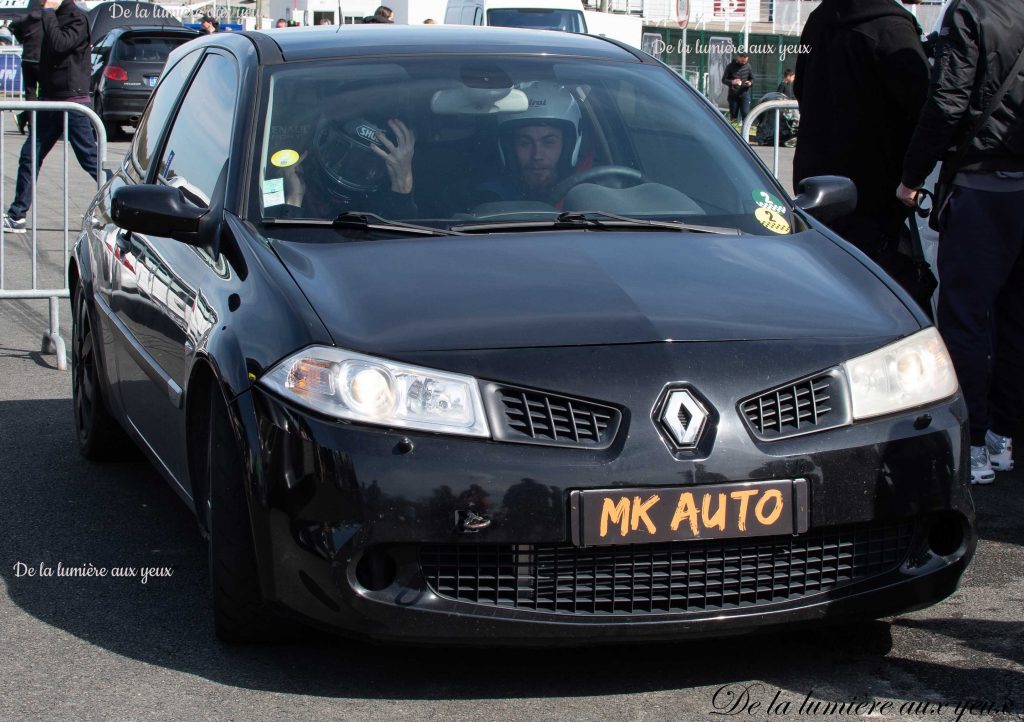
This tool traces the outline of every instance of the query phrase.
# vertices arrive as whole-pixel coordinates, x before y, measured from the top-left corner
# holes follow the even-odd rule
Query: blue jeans
[[[95,179],[97,178],[97,166],[96,139],[92,123],[84,115],[77,113],[68,113],[68,139],[82,168]],[[20,155],[16,186],[15,198],[8,211],[9,216],[17,221],[23,219],[31,206],[32,188],[31,158],[32,148],[30,135],[23,145]],[[36,150],[36,170],[37,174],[44,159],[56,143],[63,133],[63,112],[46,111],[37,113],[37,126],[35,130]]]
[[[730,95],[728,98],[730,118],[732,120],[738,120],[742,122],[749,115],[751,104],[751,94],[747,92],[737,96]]]

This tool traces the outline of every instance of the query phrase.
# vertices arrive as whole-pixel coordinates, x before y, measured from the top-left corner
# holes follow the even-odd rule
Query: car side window
[[[163,182],[184,189],[197,202],[209,205],[219,175],[228,160],[238,84],[235,62],[220,54],[209,54],[204,60],[182,102],[162,153],[157,177]]]
[[[101,62],[105,59],[106,55],[110,48],[112,43],[110,34],[108,34],[101,42],[93,47],[92,52],[92,61],[94,65]]]
[[[202,54],[202,50],[197,50],[187,55],[171,68],[166,71],[139,125],[134,138],[131,155],[135,169],[140,176],[139,180],[144,179],[147,175],[164,127],[174,108],[177,100],[192,71]]]

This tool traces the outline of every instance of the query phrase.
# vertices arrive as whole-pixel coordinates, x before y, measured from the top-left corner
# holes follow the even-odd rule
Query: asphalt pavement
[[[620,720],[789,719],[971,720],[1024,718],[1024,472],[1001,473],[993,486],[974,489],[981,543],[957,593],[932,608],[855,627],[672,644],[560,650],[430,649],[378,645],[318,635],[295,643],[264,646],[231,646],[218,642],[212,634],[205,547],[192,516],[151,467],[139,460],[97,465],[79,457],[73,435],[70,374],[55,370],[54,357],[38,350],[47,310],[44,301],[0,301],[0,719],[317,720],[385,719]],[[48,229],[42,274],[60,279],[60,233]],[[58,227],[59,187],[43,176],[50,193],[39,209],[44,228]],[[4,202],[9,201],[19,136],[6,133]],[[72,207],[82,208],[90,195],[89,183],[73,160]],[[8,236],[10,273],[29,240]],[[70,315],[62,302],[62,332],[69,339]],[[62,576],[71,568],[87,574],[103,569],[108,576]],[[60,146],[48,163],[60,170]]]

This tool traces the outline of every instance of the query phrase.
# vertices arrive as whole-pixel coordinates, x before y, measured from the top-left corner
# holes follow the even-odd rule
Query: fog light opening
[[[391,555],[384,551],[372,549],[362,556],[356,567],[356,578],[360,585],[370,591],[381,591],[394,583],[397,575],[397,567]]]
[[[964,533],[962,524],[956,519],[946,518],[934,524],[929,532],[928,543],[933,552],[941,556],[949,556],[957,552],[961,547],[964,541]]]

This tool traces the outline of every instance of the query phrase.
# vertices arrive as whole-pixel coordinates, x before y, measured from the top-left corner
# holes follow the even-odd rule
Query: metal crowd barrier
[[[757,118],[764,113],[774,111],[774,134],[772,174],[778,177],[780,138],[781,112],[789,110],[799,110],[798,100],[773,100],[760,103],[752,109],[744,121],[741,131],[741,137],[749,143],[750,132]]]
[[[57,368],[62,371],[67,369],[66,345],[59,332],[59,298],[70,298],[66,268],[69,252],[69,216],[68,207],[70,143],[66,141],[68,128],[68,113],[77,113],[87,116],[96,131],[97,153],[97,190],[104,184],[107,140],[105,129],[99,116],[91,109],[76,103],[45,101],[0,101],[0,203],[8,204],[14,193],[4,187],[6,155],[6,111],[31,111],[31,129],[27,137],[31,142],[31,162],[32,188],[30,222],[27,229],[31,239],[30,251],[31,288],[9,288],[6,284],[7,260],[7,240],[13,235],[0,228],[0,300],[27,299],[49,299],[49,328],[42,335],[42,353],[56,353]],[[39,288],[38,191],[36,144],[37,111],[63,112],[64,149],[63,158],[63,252],[60,272],[63,280],[60,288]],[[1,208],[6,214],[6,204]]]

